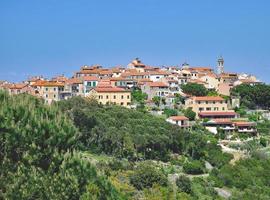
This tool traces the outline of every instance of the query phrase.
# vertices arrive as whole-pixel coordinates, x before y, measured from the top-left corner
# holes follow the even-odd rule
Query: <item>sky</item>
[[[186,61],[192,66],[209,66],[216,68],[218,56],[222,55],[225,61],[224,66],[227,72],[244,72],[254,74],[261,80],[270,84],[270,0],[147,0],[22,0],[0,0],[0,80],[21,81],[32,75],[43,75],[47,77],[64,74],[70,76],[83,65],[99,64],[105,67],[120,65],[125,66],[134,58],[139,57],[145,64],[154,66],[169,65],[180,65]]]

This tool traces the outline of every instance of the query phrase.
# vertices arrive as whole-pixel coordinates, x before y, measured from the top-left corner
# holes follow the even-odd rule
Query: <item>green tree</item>
[[[183,168],[185,173],[190,174],[200,174],[204,173],[204,166],[201,161],[197,160],[193,160],[193,161],[188,162],[184,164]]]
[[[155,168],[151,162],[144,162],[139,165],[132,176],[130,178],[130,183],[139,190],[141,190],[145,188],[150,188],[155,184],[157,184],[161,186],[166,186],[168,182],[167,179],[167,177],[159,170]]]
[[[159,107],[161,102],[161,98],[158,96],[154,96],[152,99],[152,100],[156,105],[157,106]]]
[[[206,96],[208,92],[207,91],[207,90],[203,85],[195,83],[189,83],[182,85],[181,88],[184,93],[187,94],[194,96]]]
[[[184,116],[188,118],[188,119],[192,121],[195,120],[196,114],[192,109],[193,108],[188,107],[190,108],[187,108],[184,112]]]
[[[186,176],[183,175],[179,176],[176,180],[176,184],[180,191],[190,194],[191,192],[191,183],[190,179]]]

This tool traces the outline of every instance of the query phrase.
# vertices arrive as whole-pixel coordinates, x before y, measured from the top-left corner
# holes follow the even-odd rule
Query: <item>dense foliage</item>
[[[204,87],[205,86],[200,84],[194,83],[186,83],[188,84],[183,84],[181,87],[182,91],[186,94],[194,96],[206,96],[208,93],[207,89]]]
[[[251,159],[241,160],[235,165],[226,165],[222,167],[219,171],[213,171],[213,175],[215,178],[216,183],[220,186],[225,186],[231,188],[236,188],[233,200],[234,199],[269,199],[270,195],[270,169],[269,167],[270,163],[270,159],[249,158]]]
[[[222,152],[215,137],[198,124],[193,126],[192,130],[188,131],[167,123],[163,118],[113,105],[100,105],[93,100],[88,100],[78,97],[56,103],[50,106],[44,105],[42,101],[27,95],[10,96],[0,91],[0,199],[110,199],[223,199],[215,192],[215,187],[228,189],[232,194],[231,199],[269,199],[270,194],[269,187],[270,171],[267,150],[268,141],[266,132],[269,127],[269,121],[261,121],[261,129],[265,129],[265,136],[257,140],[257,147],[263,148],[263,152],[250,153],[253,157],[238,162],[234,165],[228,164],[233,156]],[[211,164],[213,169],[206,168],[206,162]],[[168,109],[167,113],[171,115],[174,111]],[[174,184],[169,175],[176,178]],[[254,145],[248,145],[252,151]],[[142,161],[149,159],[156,161]],[[177,174],[181,176],[173,176]]]
[[[92,199],[123,199],[106,179],[97,175],[95,168],[90,165],[90,163],[82,159],[79,153],[76,153],[76,140],[80,137],[77,129],[72,125],[72,121],[59,112],[57,108],[45,106],[42,101],[27,95],[8,96],[6,93],[0,92],[0,170],[0,199],[78,199],[86,197],[90,195]]]
[[[95,153],[104,153],[113,155],[119,158],[128,158],[129,160],[152,159],[167,161],[170,157],[170,153],[175,153],[186,154],[198,160],[202,156],[207,156],[205,153],[207,148],[212,143],[207,143],[209,135],[204,135],[202,131],[191,132],[182,130],[178,127],[168,123],[163,119],[151,115],[117,106],[102,106],[93,101],[88,101],[78,97],[68,100],[57,103],[57,105],[60,109],[69,114],[75,125],[79,128],[81,135],[78,140],[81,142],[81,146],[87,150],[91,150]],[[192,144],[197,140],[197,144]],[[213,146],[216,150],[218,148]]]
[[[231,94],[235,96],[240,96],[241,100],[241,105],[245,106],[251,109],[259,108],[268,109],[270,108],[270,85],[262,84],[251,85],[247,84],[242,84],[237,86],[232,89]]]
[[[131,184],[139,190],[141,190],[145,188],[150,188],[155,184],[157,184],[161,186],[166,186],[168,183],[167,177],[159,170],[155,168],[151,162],[143,162],[145,163],[141,163],[136,169],[134,173],[131,177],[130,180]]]

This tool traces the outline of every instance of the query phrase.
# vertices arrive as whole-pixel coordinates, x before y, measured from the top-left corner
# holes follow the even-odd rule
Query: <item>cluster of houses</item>
[[[239,100],[232,98],[228,100],[218,96],[193,97],[183,93],[181,89],[181,85],[189,83],[195,83],[203,85],[209,90],[217,91],[221,95],[230,96],[230,89],[242,83],[249,84],[258,84],[260,83],[255,76],[244,74],[230,73],[224,72],[224,62],[223,58],[219,58],[217,62],[217,73],[210,67],[192,67],[186,62],[181,66],[158,67],[145,65],[138,57],[125,67],[118,67],[104,68],[100,65],[84,66],[70,78],[63,76],[58,76],[50,79],[46,79],[42,76],[32,77],[21,83],[10,83],[6,81],[0,81],[0,89],[6,90],[11,94],[27,93],[44,99],[46,103],[51,104],[52,102],[70,98],[74,96],[80,96],[90,98],[94,98],[101,104],[115,104],[130,108],[133,106],[131,100],[131,92],[135,89],[141,89],[142,92],[147,94],[147,98],[146,103],[151,103],[154,97],[158,96],[164,100],[169,107],[173,103],[177,94],[185,98],[184,108],[191,108],[196,114],[196,119],[208,119],[203,123],[210,131],[215,132],[220,128],[226,131],[252,132],[256,132],[256,124],[244,121],[237,121],[238,117],[233,108],[239,105]],[[189,123],[187,118],[183,116],[175,116],[167,119],[168,122],[179,125],[181,127],[189,127]]]

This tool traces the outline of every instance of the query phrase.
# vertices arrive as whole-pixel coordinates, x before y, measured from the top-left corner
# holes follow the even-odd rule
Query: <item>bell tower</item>
[[[220,56],[217,61],[218,66],[217,67],[217,73],[220,74],[224,73],[224,60],[222,56]]]

